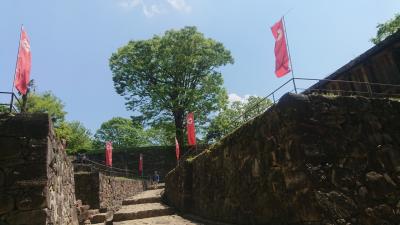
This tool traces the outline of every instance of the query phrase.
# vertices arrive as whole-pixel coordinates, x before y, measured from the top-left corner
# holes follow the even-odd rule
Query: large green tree
[[[377,32],[376,37],[372,38],[371,41],[375,44],[377,44],[392,34],[396,33],[399,30],[400,26],[400,14],[396,14],[394,18],[391,19],[384,23],[380,24],[377,25]]]
[[[210,143],[216,142],[226,135],[256,116],[265,111],[272,103],[269,99],[254,96],[250,96],[246,102],[239,101],[235,101],[219,112],[219,114],[211,121],[210,125],[207,130],[206,141]]]
[[[222,85],[223,81],[221,73],[216,68],[234,62],[230,52],[220,43],[212,39],[207,38],[194,27],[186,27],[179,30],[168,30],[161,36],[156,35],[152,39],[131,41],[111,56],[110,63],[115,88],[118,94],[125,96],[126,104],[129,109],[141,112],[144,119],[150,124],[161,123],[174,123],[176,136],[181,145],[183,141],[183,130],[185,123],[185,115],[191,111],[195,113],[195,122],[204,125],[210,112],[218,110],[227,103],[227,94]]]
[[[102,148],[105,146],[105,142],[110,141],[113,143],[113,148],[124,148],[136,146],[140,146],[147,145],[148,141],[144,130],[141,124],[135,123],[130,119],[119,117],[115,117],[101,124],[101,127],[96,131],[95,136],[95,142],[97,148]]]
[[[66,148],[69,154],[70,153],[74,153],[78,151],[83,149],[86,150],[92,149],[92,142],[91,133],[82,123],[78,121],[74,121],[70,122],[63,121],[59,123],[59,124],[55,129],[55,130],[57,137],[66,141]]]
[[[158,146],[162,146],[175,145],[175,127],[173,123],[158,123],[147,129],[146,128],[145,134],[149,143],[149,145]]]

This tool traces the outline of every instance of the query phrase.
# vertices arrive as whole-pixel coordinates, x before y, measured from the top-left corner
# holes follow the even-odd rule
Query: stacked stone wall
[[[76,171],[74,175],[75,185],[75,191],[76,199],[81,200],[84,205],[88,205],[93,209],[100,209],[99,190],[100,186],[99,181],[99,174],[94,172],[84,172]]]
[[[130,179],[121,177],[109,176],[101,172],[76,172],[75,175],[75,182],[76,198],[81,200],[83,204],[88,205],[93,209],[99,209],[102,211],[115,211],[119,209],[122,205],[122,201],[128,197],[130,197],[144,191],[145,185],[145,181],[138,179]]]
[[[128,197],[136,195],[144,190],[145,185],[143,180],[123,178],[124,177],[117,177],[107,176],[101,173],[99,174],[100,182],[100,208],[105,208],[110,209],[114,211],[118,210],[122,206],[122,201]]]
[[[2,114],[0,117],[0,224],[20,225],[63,224],[78,224],[76,213],[73,173],[73,167],[61,145],[56,141],[52,127],[52,124],[47,114],[26,114],[10,115]]]
[[[218,144],[194,158],[181,164],[167,175],[165,195],[168,202],[178,209],[196,214],[209,219],[237,224],[358,224],[373,225],[380,224],[397,225],[400,220],[400,103],[394,100],[384,99],[370,99],[359,97],[333,97],[294,95],[288,94],[281,99],[279,103],[263,114],[241,127],[225,138]]]

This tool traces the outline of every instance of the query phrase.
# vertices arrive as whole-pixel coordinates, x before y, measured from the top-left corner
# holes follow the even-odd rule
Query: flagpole
[[[297,88],[295,83],[295,79],[293,69],[291,57],[289,45],[289,42],[287,36],[287,30],[286,28],[284,16],[283,15],[282,19],[285,32],[284,31],[286,40],[288,54],[290,63],[292,78],[293,83],[295,92],[297,95]]]
[[[19,52],[20,48],[20,44],[22,36],[22,32],[23,24],[21,24],[20,35],[20,39],[18,41],[18,45],[17,58],[15,66],[14,74],[14,78],[12,84],[12,91],[11,89],[12,95],[12,99],[13,97],[13,96],[14,92],[13,94],[15,84],[13,83],[15,83],[16,75],[16,71],[18,63]]]

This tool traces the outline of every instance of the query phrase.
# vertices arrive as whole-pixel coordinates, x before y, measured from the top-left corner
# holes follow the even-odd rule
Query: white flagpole
[[[284,17],[282,17],[283,25],[284,26],[284,30],[286,41],[287,49],[289,58],[290,66],[292,77],[292,79],[294,87],[295,92],[297,95],[297,88],[295,83],[295,79],[293,69],[291,57],[290,52],[289,46],[289,42],[287,36],[287,31],[285,23],[285,21]]]

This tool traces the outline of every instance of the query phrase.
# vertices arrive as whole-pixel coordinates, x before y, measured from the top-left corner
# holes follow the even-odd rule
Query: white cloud
[[[118,3],[119,6],[123,8],[128,9],[135,8],[135,7],[140,5],[141,3],[142,5],[142,0],[119,0]]]
[[[143,9],[143,13],[144,13],[146,17],[153,17],[155,15],[160,14],[164,11],[161,6],[156,4],[151,4],[153,5],[148,6],[144,4],[142,5]]]
[[[179,11],[186,12],[187,12],[187,13],[191,11],[191,6],[187,4],[185,0],[167,0],[168,3],[175,9]]]
[[[231,103],[237,101],[238,101],[242,102],[243,100],[240,96],[235,93],[232,93],[228,95],[228,101]]]
[[[251,95],[247,94],[243,97],[242,97],[235,93],[231,93],[228,95],[228,99],[229,103],[232,103],[236,101],[241,101],[239,102],[246,103],[248,101],[249,97],[253,96],[257,96],[255,95]]]
[[[171,8],[175,10],[175,11],[179,11],[189,13],[191,10],[191,6],[187,4],[185,0],[118,0],[118,5],[122,8],[127,10],[131,10],[138,7],[141,7],[144,15],[149,18],[159,14],[163,14],[168,12],[167,8]]]

